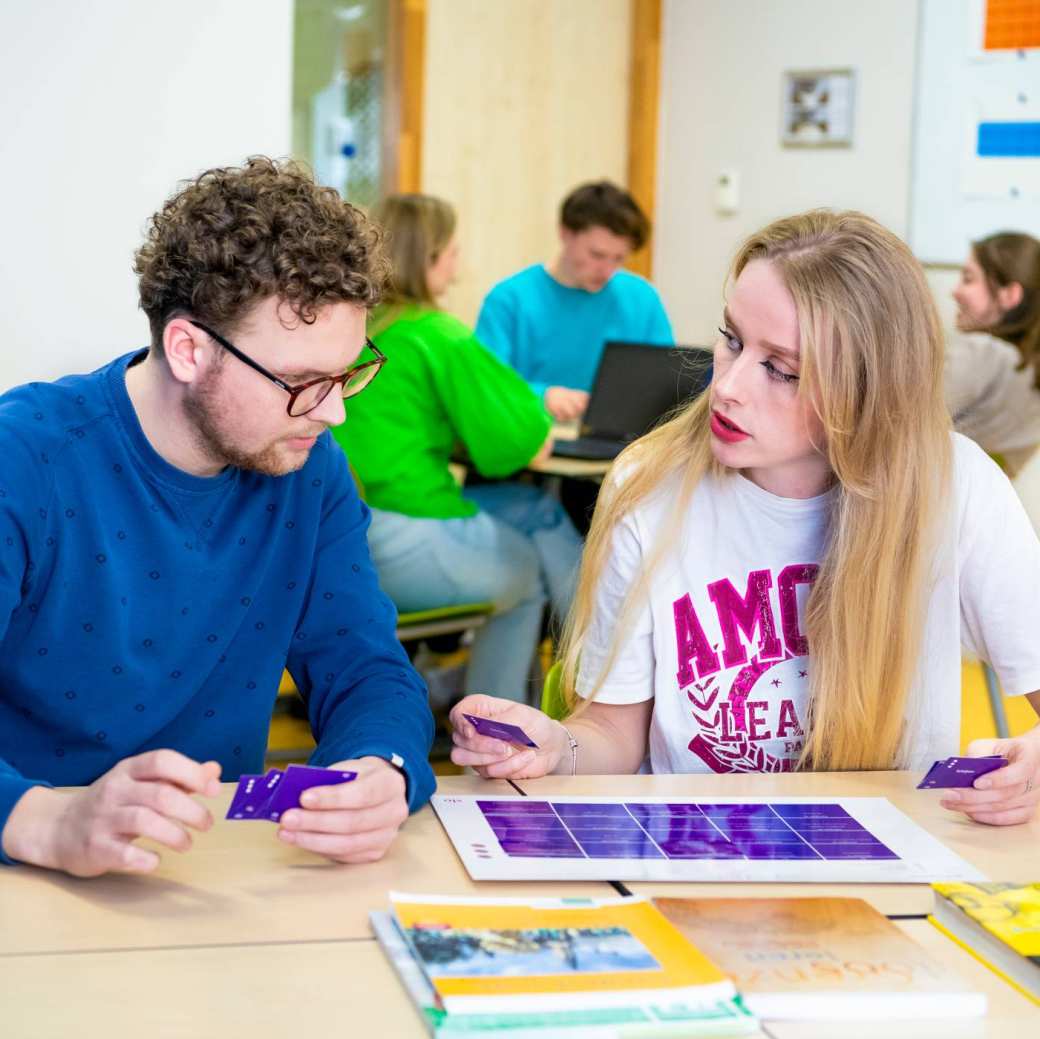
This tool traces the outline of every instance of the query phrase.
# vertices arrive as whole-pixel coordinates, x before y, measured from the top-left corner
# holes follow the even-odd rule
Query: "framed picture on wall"
[[[782,91],[781,143],[788,147],[849,147],[853,142],[854,85],[855,75],[853,69],[832,69],[828,70],[788,70],[784,72]]]

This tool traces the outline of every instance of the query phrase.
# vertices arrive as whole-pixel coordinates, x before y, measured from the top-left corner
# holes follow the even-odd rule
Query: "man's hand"
[[[544,396],[545,407],[555,420],[559,422],[568,422],[583,416],[587,407],[590,395],[585,391],[559,386],[551,386],[546,389]]]
[[[278,836],[283,841],[343,863],[362,863],[376,861],[383,857],[408,815],[405,780],[401,772],[382,758],[364,757],[331,764],[327,768],[356,771],[358,775],[355,780],[334,785],[309,788],[301,796],[301,807],[288,811],[280,817]]]
[[[1006,739],[982,739],[973,741],[965,752],[971,757],[998,755],[1008,758],[1008,765],[986,774],[975,781],[973,788],[945,790],[940,804],[947,809],[962,812],[976,822],[993,825],[1010,825],[1029,821],[1035,815],[1040,796],[1040,726],[1021,737]]]
[[[214,823],[210,811],[190,795],[218,796],[220,765],[214,761],[200,764],[173,750],[161,749],[123,760],[85,789],[67,793],[43,787],[30,788],[16,803],[0,836],[5,854],[18,861],[85,877],[111,872],[150,872],[159,865],[159,854],[134,845],[136,838],[145,837],[178,852],[187,851],[193,843],[189,830],[207,831]]]

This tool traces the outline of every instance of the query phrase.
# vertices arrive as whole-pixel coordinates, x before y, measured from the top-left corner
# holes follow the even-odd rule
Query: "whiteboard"
[[[921,0],[911,196],[910,245],[923,263],[960,264],[966,255],[970,241],[1001,230],[1022,230],[1040,237],[1040,0]]]

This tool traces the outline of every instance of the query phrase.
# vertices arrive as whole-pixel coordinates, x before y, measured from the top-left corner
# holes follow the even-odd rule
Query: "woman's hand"
[[[1020,737],[1007,739],[983,739],[974,741],[967,747],[967,757],[998,755],[1008,758],[1008,765],[987,774],[976,780],[972,788],[949,790],[944,793],[941,803],[947,809],[962,812],[976,822],[993,825],[1010,825],[1026,822],[1033,818],[1040,798],[1040,727]]]
[[[563,726],[535,708],[509,700],[478,694],[465,697],[451,710],[450,719],[453,729],[452,762],[471,767],[484,778],[505,779],[532,779],[552,773],[565,755],[570,755],[569,740]],[[493,738],[480,735],[463,714],[473,715],[520,726],[536,744],[538,748],[525,748]]]

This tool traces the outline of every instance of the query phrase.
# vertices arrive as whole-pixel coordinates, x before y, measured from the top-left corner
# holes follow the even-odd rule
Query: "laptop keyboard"
[[[620,441],[588,437],[580,437],[573,440],[558,440],[554,442],[552,455],[559,457],[594,460],[613,460],[626,445]]]

